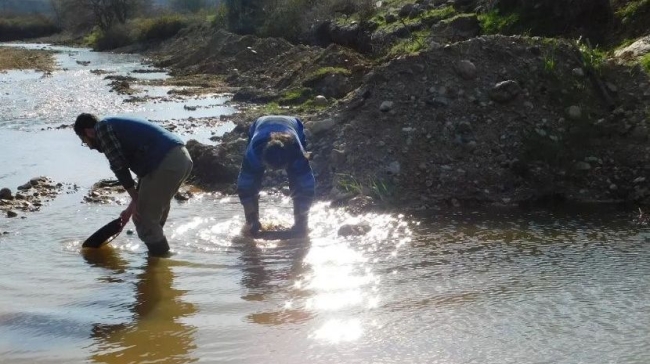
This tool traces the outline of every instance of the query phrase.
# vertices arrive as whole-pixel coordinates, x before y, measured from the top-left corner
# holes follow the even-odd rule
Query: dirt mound
[[[200,29],[182,33],[159,52],[157,65],[171,67],[176,74],[213,73],[221,75],[232,85],[243,88],[234,96],[240,100],[277,101],[287,100],[287,91],[300,90],[299,102],[304,102],[304,96],[326,95],[330,98],[344,98],[327,110],[316,115],[300,115],[306,122],[318,194],[338,201],[360,195],[371,196],[377,200],[419,208],[429,208],[440,204],[487,203],[508,204],[567,199],[581,201],[646,201],[650,193],[643,182],[650,177],[646,144],[648,139],[649,79],[639,67],[628,67],[606,62],[568,42],[528,37],[484,36],[435,48],[416,55],[405,56],[375,67],[359,54],[335,44],[325,49],[290,44],[282,40],[233,35],[219,30]],[[238,116],[241,125],[214,147],[193,142],[188,145],[195,162],[194,182],[232,193],[244,146],[247,126],[257,115],[252,111]],[[269,175],[271,185],[280,181],[282,176]]]
[[[309,97],[325,93],[330,97],[340,97],[359,86],[362,76],[371,68],[371,63],[360,55],[344,47],[333,45],[325,49],[292,44],[280,38],[259,38],[252,36],[239,36],[225,31],[199,27],[187,29],[150,55],[158,67],[170,67],[175,75],[204,74],[219,74],[227,83],[248,90],[240,96],[240,101],[250,101],[263,94],[268,96],[259,101],[268,102],[284,97],[288,91],[310,88]],[[329,82],[322,82],[330,77]]]
[[[442,202],[517,203],[541,200],[549,196],[583,201],[644,200],[649,194],[643,182],[648,179],[647,124],[649,99],[647,75],[639,70],[603,65],[599,83],[595,85],[587,75],[577,47],[567,43],[519,37],[487,36],[439,48],[413,56],[401,58],[373,71],[346,104],[342,112],[334,118],[331,129],[316,141],[314,164],[322,190],[368,194],[378,198],[427,207]],[[615,109],[610,111],[603,95],[615,103]]]

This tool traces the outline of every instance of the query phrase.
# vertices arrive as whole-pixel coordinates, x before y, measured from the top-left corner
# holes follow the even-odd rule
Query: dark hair
[[[88,113],[83,113],[77,116],[74,126],[75,133],[79,136],[83,134],[84,129],[91,129],[95,127],[99,120],[95,115]]]
[[[270,134],[269,139],[263,149],[262,154],[263,162],[272,168],[275,169],[285,168],[289,163],[297,158],[300,152],[300,147],[294,135],[286,132],[275,132]]]

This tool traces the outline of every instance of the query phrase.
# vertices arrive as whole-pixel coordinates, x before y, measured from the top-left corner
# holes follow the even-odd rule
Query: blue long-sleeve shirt
[[[262,151],[269,139],[271,133],[278,132],[288,132],[294,135],[300,148],[300,153],[296,153],[293,160],[289,160],[286,170],[292,197],[296,206],[304,211],[309,209],[313,200],[315,188],[315,179],[308,160],[305,155],[306,143],[302,122],[297,118],[289,116],[279,116],[273,115],[258,118],[251,126],[249,132],[249,140],[238,178],[237,189],[240,200],[243,205],[254,203],[258,197],[265,168],[262,158]]]

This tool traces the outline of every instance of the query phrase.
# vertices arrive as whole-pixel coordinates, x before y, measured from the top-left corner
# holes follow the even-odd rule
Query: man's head
[[[287,168],[289,164],[302,155],[302,151],[298,142],[292,133],[284,132],[278,132],[274,133],[271,133],[269,139],[263,148],[262,153],[262,162],[268,167],[272,169],[283,169]]]
[[[87,146],[91,149],[95,149],[101,152],[101,148],[96,138],[94,126],[98,123],[99,119],[95,115],[87,113],[81,113],[76,119],[74,126],[74,130],[77,135],[81,139],[82,145]]]

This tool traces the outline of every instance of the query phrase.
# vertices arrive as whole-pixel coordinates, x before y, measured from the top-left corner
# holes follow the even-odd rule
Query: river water
[[[0,363],[10,363],[414,363],[650,363],[650,253],[647,229],[631,223],[630,211],[602,207],[560,211],[480,210],[445,210],[413,216],[371,214],[354,218],[321,202],[312,209],[310,238],[284,241],[253,241],[238,234],[244,218],[236,197],[203,193],[187,202],[174,202],[166,229],[174,255],[167,259],[147,259],[145,246],[134,235],[122,234],[105,249],[83,252],[79,245],[91,232],[117,216],[124,206],[82,204],[89,187],[100,179],[112,177],[105,157],[82,147],[71,129],[56,130],[57,126],[71,123],[79,112],[138,114],[156,120],[184,119],[198,113],[218,115],[235,112],[222,94],[175,102],[123,103],[124,97],[110,92],[107,80],[89,71],[98,68],[136,76],[133,70],[144,68],[139,57],[52,47],[62,51],[56,55],[61,68],[48,77],[34,71],[0,73],[0,186],[14,188],[41,174],[67,185],[79,185],[78,191],[67,189],[39,211],[0,221],[0,303]],[[290,202],[280,197],[263,196],[262,219],[291,222]],[[366,221],[372,228],[367,236],[342,238],[336,232],[343,223]],[[207,136],[226,132],[231,125],[225,124],[208,130],[200,128],[183,136],[210,143]],[[183,105],[213,105],[190,112]],[[150,87],[150,94],[165,93],[166,89]],[[140,77],[167,77],[153,72]],[[76,61],[91,61],[86,67]]]

